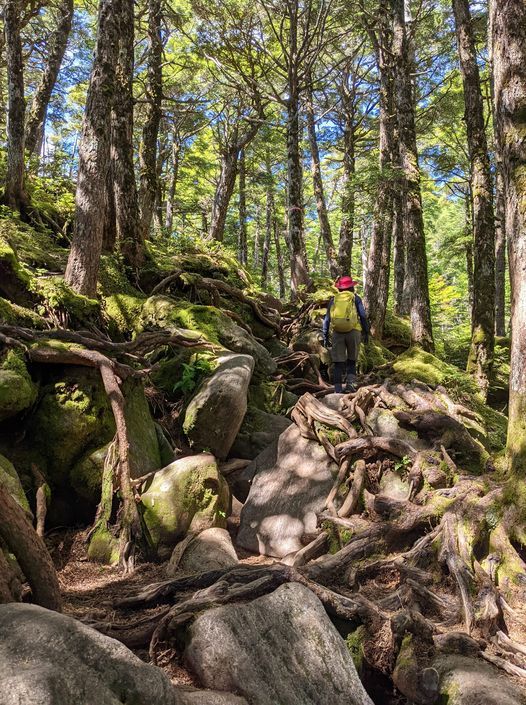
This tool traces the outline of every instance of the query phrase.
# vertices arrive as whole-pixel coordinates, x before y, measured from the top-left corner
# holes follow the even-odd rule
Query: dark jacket
[[[369,332],[369,328],[363,303],[360,297],[355,293],[355,303],[360,324],[362,329],[362,333],[367,336]],[[330,327],[330,313],[334,300],[333,296],[329,301],[326,314],[324,318],[322,330],[324,337],[328,335]]]

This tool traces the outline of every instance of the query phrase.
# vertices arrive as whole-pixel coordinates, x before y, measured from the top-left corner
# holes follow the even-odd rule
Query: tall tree
[[[136,271],[144,261],[144,243],[139,226],[139,218],[138,197],[134,171],[133,127],[133,80],[134,58],[134,0],[119,0],[121,5],[119,15],[119,53],[115,78],[115,94],[118,98],[113,103],[111,119],[111,168],[114,195],[116,240],[126,263]]]
[[[483,102],[473,29],[468,0],[453,0],[453,6],[460,63],[463,82],[465,109],[465,117],[470,164],[471,191],[473,199],[474,272],[473,285],[472,337],[467,369],[474,377],[484,397],[487,395],[490,374],[493,362],[495,314],[495,240],[493,202],[493,191],[485,128]]]
[[[103,238],[104,218],[100,216],[106,212],[106,189],[111,141],[110,119],[115,87],[115,70],[119,48],[119,0],[100,0],[98,15],[98,26],[95,53],[88,87],[79,153],[78,175],[75,202],[75,227],[65,275],[66,281],[78,294],[95,297]]]
[[[162,99],[163,95],[162,76],[163,47],[161,31],[162,11],[162,0],[148,0],[148,49],[146,95],[146,114],[139,153],[139,162],[140,168],[139,187],[140,229],[142,239],[146,240],[150,231],[158,190],[157,152],[159,132],[162,114]]]
[[[511,326],[512,330],[508,436],[507,447],[510,472],[516,477],[526,477],[526,228],[526,5],[523,0],[494,0],[492,28],[492,40],[494,71],[495,114],[498,134],[502,152],[502,170],[506,203],[506,234],[508,239],[511,288]]]
[[[27,196],[24,189],[24,149],[25,143],[24,130],[25,108],[23,62],[20,29],[22,6],[21,0],[6,0],[4,6],[4,23],[8,84],[7,156],[5,190],[3,196],[3,202],[8,206],[16,210],[22,210],[27,203]]]
[[[28,156],[40,152],[45,129],[45,121],[49,103],[59,72],[66,49],[72,25],[74,6],[73,0],[62,0],[58,10],[58,15],[56,28],[50,39],[50,46],[49,51],[39,84],[35,92],[27,118],[25,130],[25,148]]]
[[[241,264],[246,266],[248,262],[247,222],[246,191],[246,163],[245,150],[241,149],[239,159],[239,182],[238,186],[239,192],[239,223],[238,246],[238,258]]]
[[[406,278],[410,299],[412,342],[429,351],[434,350],[429,293],[426,245],[425,238],[415,120],[415,100],[412,82],[412,55],[406,23],[404,0],[392,0],[394,21],[393,54],[396,69],[395,74],[395,98],[398,127],[400,155],[403,182],[404,208],[404,238],[406,249]]]
[[[306,99],[305,104],[309,142],[311,155],[311,166],[314,194],[315,198],[321,237],[323,243],[331,277],[337,277],[339,272],[339,268],[330,225],[327,208],[322,175],[319,150],[316,132],[316,124],[314,108],[312,78],[311,76],[306,89]]]

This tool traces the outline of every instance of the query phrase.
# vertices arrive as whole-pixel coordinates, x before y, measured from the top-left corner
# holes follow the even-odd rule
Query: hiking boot
[[[345,394],[356,392],[358,388],[357,382],[356,375],[354,375],[348,374],[346,384],[344,389],[344,393],[347,393]]]

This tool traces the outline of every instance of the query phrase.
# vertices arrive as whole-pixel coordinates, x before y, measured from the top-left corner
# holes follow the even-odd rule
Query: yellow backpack
[[[340,333],[346,333],[358,328],[358,315],[355,302],[355,296],[353,292],[349,291],[343,291],[335,294],[333,304],[331,308],[331,323],[334,331]]]

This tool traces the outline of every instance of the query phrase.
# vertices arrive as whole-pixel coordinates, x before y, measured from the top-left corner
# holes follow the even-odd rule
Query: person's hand
[[[367,345],[369,342],[369,334],[368,332],[364,332],[362,335],[362,339],[364,344]]]

